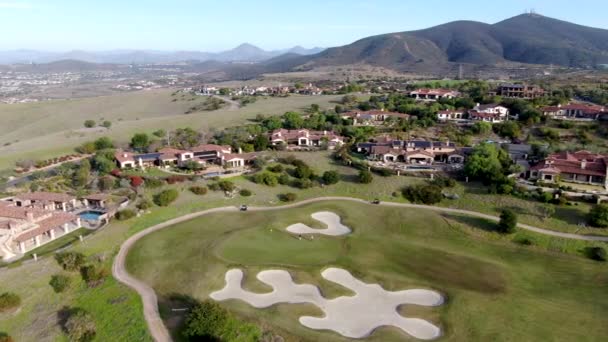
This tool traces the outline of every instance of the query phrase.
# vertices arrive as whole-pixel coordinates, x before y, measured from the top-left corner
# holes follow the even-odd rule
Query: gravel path
[[[153,289],[142,281],[136,279],[127,272],[125,265],[127,254],[134,243],[144,236],[167,227],[202,216],[213,213],[238,213],[238,207],[219,207],[185,215],[145,229],[132,236],[123,243],[113,263],[112,273],[115,278],[138,292],[142,298],[145,318],[152,336],[157,342],[163,342],[172,340],[159,315],[157,297]],[[379,206],[433,210],[435,211],[467,215],[495,221],[500,219],[496,216],[465,210],[423,205],[389,202],[381,202]],[[549,230],[523,224],[518,224],[519,228],[546,235],[569,239],[604,242],[608,242],[608,236],[601,236],[583,235],[559,232]],[[346,197],[319,197],[287,205],[272,207],[249,207],[248,211],[272,211],[298,207],[311,203],[326,201],[346,201],[369,204],[369,202],[361,199]]]

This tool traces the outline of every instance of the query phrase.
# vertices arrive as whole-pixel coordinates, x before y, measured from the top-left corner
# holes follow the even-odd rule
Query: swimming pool
[[[89,221],[98,221],[101,216],[105,214],[104,212],[96,211],[84,211],[78,214],[81,219]]]

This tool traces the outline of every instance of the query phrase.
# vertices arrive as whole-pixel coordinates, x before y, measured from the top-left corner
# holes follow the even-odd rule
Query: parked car
[[[246,211],[248,210],[248,206],[246,205],[241,205],[240,207],[240,211]]]

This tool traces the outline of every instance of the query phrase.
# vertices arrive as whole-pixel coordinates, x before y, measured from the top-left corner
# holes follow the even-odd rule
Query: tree
[[[331,170],[333,171],[325,171],[322,176],[322,179],[325,184],[329,185],[338,183],[340,179],[340,174],[339,176],[338,172]]]
[[[17,294],[10,292],[5,292],[1,294],[0,295],[0,313],[6,312],[15,309],[21,305],[21,299]]]
[[[161,129],[154,131],[152,134],[155,136],[159,138],[163,138],[166,137],[167,132],[163,129]]]
[[[95,150],[97,151],[106,149],[110,149],[114,148],[114,144],[112,140],[108,137],[101,137],[94,141]]]
[[[4,333],[0,333],[0,342],[15,342],[15,341],[11,336]]]
[[[267,149],[269,144],[269,142],[268,137],[264,134],[258,134],[254,139],[253,144],[255,151],[263,151]]]
[[[124,221],[132,218],[136,216],[136,214],[133,210],[129,209],[125,209],[118,211],[115,215],[116,219],[120,221]]]
[[[99,153],[94,157],[93,157],[91,165],[93,169],[103,175],[108,174],[113,170],[117,167],[116,166],[115,162],[109,159],[104,155]]]
[[[280,200],[284,202],[294,202],[297,197],[298,196],[294,193],[288,193],[280,195],[279,196]]]
[[[472,127],[472,131],[476,134],[480,135],[485,136],[489,135],[492,131],[492,124],[488,123],[489,122],[477,121]]]
[[[84,126],[87,128],[92,128],[96,126],[96,122],[93,120],[87,120],[84,122]]]
[[[167,206],[173,202],[178,198],[179,194],[176,189],[168,189],[158,193],[153,196],[153,202],[159,206]]]
[[[588,214],[588,221],[591,226],[603,228],[608,227],[608,204],[598,204],[591,209]]]
[[[555,214],[555,210],[554,206],[550,205],[544,205],[540,207],[539,210],[541,213],[543,220],[545,220],[551,217]]]
[[[70,285],[71,281],[71,278],[65,275],[61,274],[56,274],[51,277],[49,284],[57,294],[65,291]]]
[[[441,187],[431,184],[419,184],[405,187],[402,191],[403,196],[411,202],[414,203],[421,203],[429,205],[437,203],[441,201],[443,197]]]
[[[191,340],[220,340],[224,328],[229,318],[228,312],[215,302],[209,301],[205,301],[195,306],[189,313],[186,318],[182,335]]]
[[[475,178],[484,182],[489,183],[503,180],[505,172],[505,167],[511,166],[511,160],[506,152],[492,144],[482,143],[475,147],[471,156],[467,160],[465,164],[464,171],[467,176]]]
[[[95,142],[91,141],[84,143],[78,147],[77,146],[76,150],[78,153],[87,154],[91,154],[95,152],[96,150]]]
[[[607,254],[605,249],[601,247],[586,247],[584,250],[584,255],[593,260],[600,261],[606,261],[607,259]]]
[[[102,191],[106,191],[110,190],[114,188],[116,183],[114,178],[113,178],[109,176],[105,176],[107,177],[103,177],[99,178],[98,183],[98,188]]]
[[[130,144],[133,149],[140,151],[146,151],[149,146],[150,146],[151,142],[148,135],[145,133],[137,133],[131,138],[131,142]]]
[[[83,265],[85,261],[85,257],[82,253],[76,252],[63,252],[55,254],[55,259],[60,266],[65,270],[70,271],[75,271],[79,269]]]
[[[496,133],[502,137],[513,139],[518,138],[521,133],[521,131],[519,125],[516,121],[507,121],[500,124],[498,124],[494,125],[495,129],[496,129]]]
[[[91,315],[86,311],[82,309],[72,309],[70,314],[65,323],[64,328],[68,336],[70,341],[83,342],[88,342],[93,340],[96,334],[96,328],[95,323]]]
[[[367,170],[361,170],[358,175],[358,181],[363,184],[368,184],[372,182],[373,180],[373,176],[371,172]]]
[[[516,213],[511,210],[507,209],[505,209],[501,212],[500,219],[498,226],[498,231],[502,233],[508,234],[513,232],[515,229],[517,225],[517,217]]]
[[[278,185],[278,179],[276,175],[276,174],[269,172],[265,171],[255,174],[253,177],[253,181],[258,184],[262,184],[267,185],[273,187],[277,185]]]
[[[310,179],[314,177],[314,173],[312,169],[308,166],[304,164],[300,164],[302,165],[297,165],[294,171],[294,172],[293,176],[299,179]]]
[[[225,192],[231,192],[235,190],[236,189],[236,185],[232,182],[228,180],[222,180],[218,182],[218,185],[221,190]]]
[[[301,113],[293,112],[287,112],[283,115],[284,123],[284,127],[288,129],[297,129],[302,128],[304,124],[304,120],[300,114]]]
[[[111,128],[112,124],[112,122],[108,120],[104,120],[106,121],[103,121],[102,126],[107,129]]]

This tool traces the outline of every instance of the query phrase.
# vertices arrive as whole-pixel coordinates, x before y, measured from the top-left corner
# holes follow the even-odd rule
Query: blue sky
[[[459,0],[414,1],[410,0],[309,0],[301,1],[279,0],[89,0],[0,0],[0,50],[27,48],[57,51],[77,49],[92,50],[127,49],[181,50],[217,51],[231,48],[243,42],[248,42],[266,49],[277,49],[300,45],[307,47],[319,46],[326,47],[342,45],[370,35],[424,28],[454,20],[474,20],[492,23],[523,13],[525,9],[533,8],[541,14],[590,26],[608,28],[608,0],[513,0],[503,1]]]

